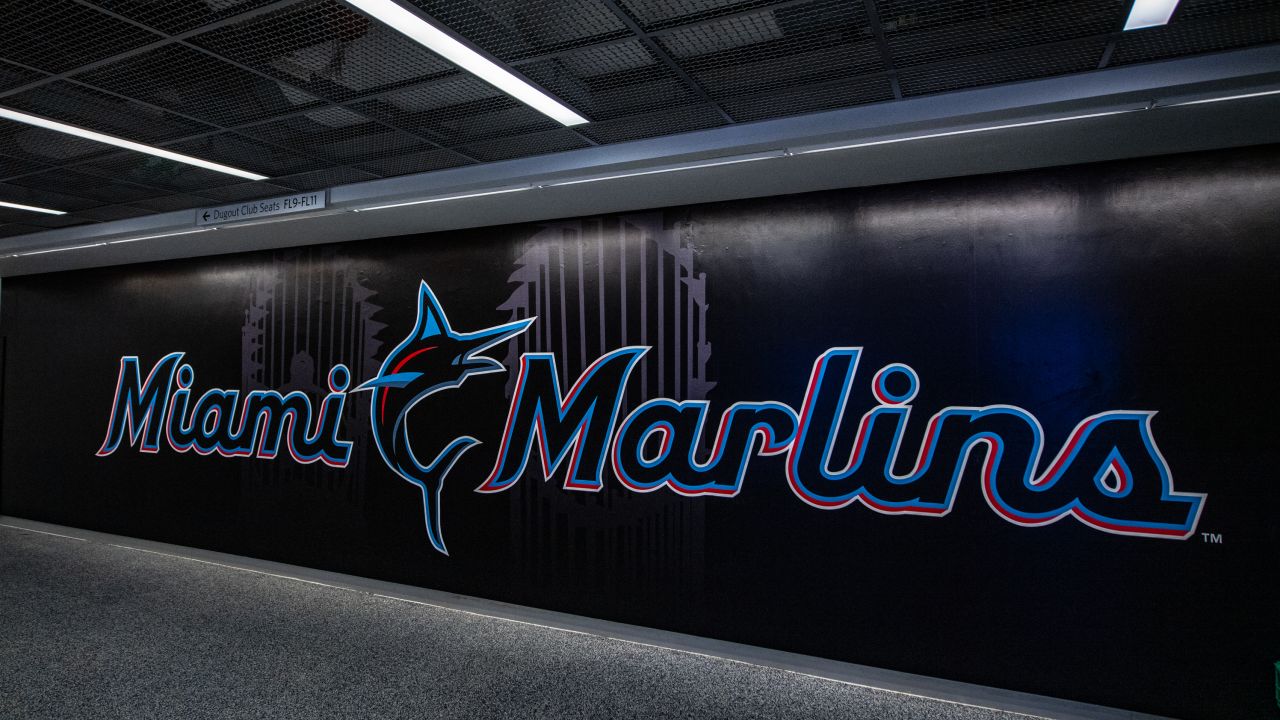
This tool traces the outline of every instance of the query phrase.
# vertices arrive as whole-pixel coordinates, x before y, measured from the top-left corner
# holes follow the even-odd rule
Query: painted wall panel
[[[5,280],[2,327],[6,338],[3,513],[277,560],[955,679],[1183,717],[1260,717],[1271,706],[1271,664],[1280,654],[1277,590],[1276,379],[1280,149],[1262,148],[756,200]]]

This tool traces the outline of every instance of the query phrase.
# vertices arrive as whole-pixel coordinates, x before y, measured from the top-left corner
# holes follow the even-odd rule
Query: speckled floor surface
[[[524,624],[129,549],[0,527],[0,718],[719,718],[1012,719],[1026,716],[864,688],[765,667]]]

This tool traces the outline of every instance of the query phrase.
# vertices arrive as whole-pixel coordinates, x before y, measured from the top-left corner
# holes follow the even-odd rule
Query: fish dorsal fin
[[[443,335],[450,335],[451,331],[447,317],[442,307],[429,286],[424,280],[420,285],[418,304],[418,314],[414,334],[417,339],[424,340]]]

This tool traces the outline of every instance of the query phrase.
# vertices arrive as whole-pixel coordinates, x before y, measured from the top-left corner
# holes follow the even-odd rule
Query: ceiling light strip
[[[118,244],[163,238],[208,232],[218,228],[202,228],[200,229],[190,230],[109,241],[71,246],[50,248],[12,254],[0,257],[21,257],[92,248]]]
[[[266,180],[267,176],[181,154],[104,134],[6,108],[0,106],[0,118],[14,121],[73,136],[163,158],[190,165],[255,181]]]
[[[106,243],[100,242],[96,243],[73,246],[59,247],[40,250],[17,253],[13,257],[21,257],[68,251],[106,246]]]
[[[793,154],[800,155],[894,144],[921,140],[990,132],[1000,130],[1035,126],[1109,116],[1145,110],[1146,106],[1140,107],[1028,121],[1017,122],[940,132],[833,145],[802,148],[793,150]]]
[[[1129,31],[1166,25],[1177,7],[1179,0],[1135,0],[1123,30]]]
[[[659,174],[745,163],[776,158],[787,155],[786,151],[779,150],[759,154],[706,161],[702,161],[656,168],[626,172],[544,183],[541,187],[556,187]]]
[[[533,189],[533,185],[525,185],[521,186],[493,190],[441,196],[432,198],[354,209],[355,212],[363,212],[432,203],[505,194]]]
[[[0,201],[0,207],[51,215],[65,215],[66,212],[57,210],[8,202]]]
[[[171,237],[202,233],[218,229],[213,227],[199,229],[183,231],[154,235],[108,241],[106,244],[112,245]]]
[[[431,50],[445,59],[523,103],[566,126],[580,125],[590,121],[559,101],[478,52],[440,28],[391,0],[345,0],[349,4]]]
[[[1280,94],[1280,89],[1269,90],[1233,95],[1213,97],[1195,100],[1170,103],[1166,105],[1160,105],[1157,107],[1178,107],[1211,103],[1268,96]]]

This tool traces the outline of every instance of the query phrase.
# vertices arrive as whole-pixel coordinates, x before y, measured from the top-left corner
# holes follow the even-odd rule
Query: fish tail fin
[[[430,541],[433,547],[442,554],[449,555],[444,542],[441,521],[441,496],[445,477],[456,463],[463,453],[480,442],[473,437],[461,437],[456,439],[445,448],[428,467],[417,466],[418,476],[416,483],[423,493],[425,526]]]

